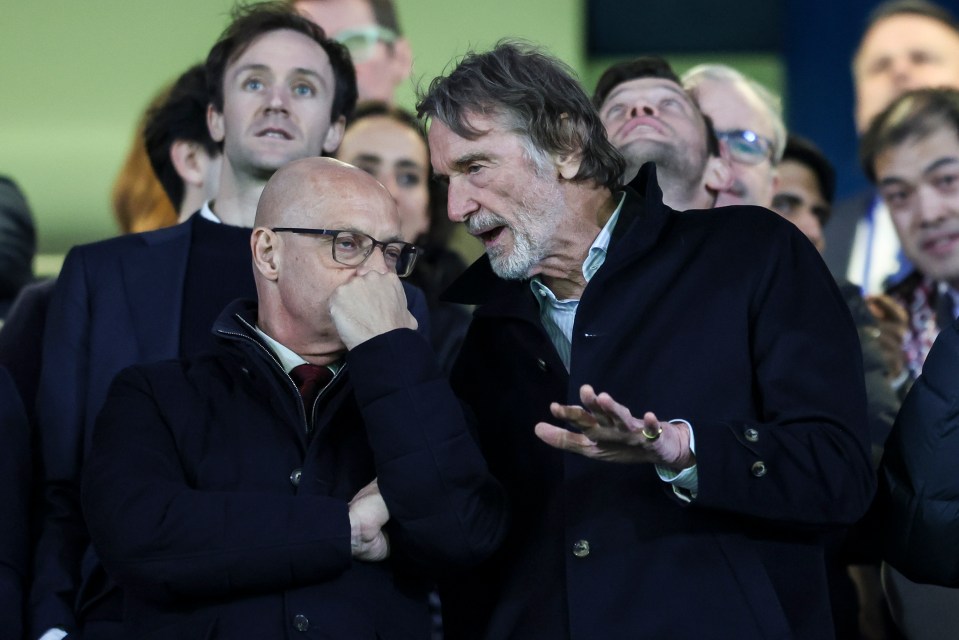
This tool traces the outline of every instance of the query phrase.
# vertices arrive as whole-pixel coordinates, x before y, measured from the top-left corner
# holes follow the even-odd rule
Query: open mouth
[[[489,245],[494,244],[502,232],[505,227],[499,226],[484,232],[479,235],[480,238],[484,245]]]
[[[921,243],[921,249],[926,253],[935,256],[944,256],[952,253],[959,243],[959,233],[954,233],[950,234],[944,234],[931,239],[926,240]]]
[[[620,132],[620,136],[624,136],[632,131],[636,129],[644,129],[654,131],[657,133],[662,133],[662,129],[659,122],[655,118],[648,116],[638,116],[633,118],[624,125]]]
[[[292,136],[285,130],[278,128],[268,128],[261,131],[257,134],[257,137],[263,137],[287,140],[292,140]]]
[[[501,234],[505,227],[501,225],[499,226],[491,227],[484,230],[471,231],[471,234],[480,239],[484,246],[488,246],[495,243],[498,238]]]

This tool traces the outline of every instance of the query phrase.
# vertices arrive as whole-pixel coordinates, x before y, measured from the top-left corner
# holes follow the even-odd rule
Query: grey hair
[[[775,165],[781,161],[786,146],[787,132],[782,115],[782,102],[780,97],[773,93],[762,84],[730,66],[722,64],[702,64],[689,69],[682,77],[682,83],[685,89],[698,100],[698,89],[701,84],[708,81],[737,84],[756,97],[767,111],[773,126],[773,159]]]
[[[469,52],[449,74],[435,78],[425,93],[420,93],[417,109],[417,116],[437,119],[460,137],[475,139],[484,134],[469,123],[469,117],[473,115],[495,118],[509,130],[528,142],[524,147],[530,160],[540,167],[552,156],[580,156],[581,164],[574,181],[590,181],[613,189],[619,186],[626,165],[622,156],[608,140],[605,129],[593,105],[568,65],[529,43],[512,40],[500,40],[492,50],[483,53]]]

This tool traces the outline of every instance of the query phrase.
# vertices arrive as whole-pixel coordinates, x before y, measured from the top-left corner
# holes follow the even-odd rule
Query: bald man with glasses
[[[117,377],[98,421],[84,479],[83,501],[91,536],[106,568],[125,592],[124,637],[180,638],[211,634],[225,638],[286,638],[305,632],[333,638],[426,638],[432,625],[426,599],[439,572],[471,566],[492,554],[506,530],[504,496],[473,440],[463,412],[408,308],[400,278],[412,270],[418,250],[401,239],[399,218],[392,196],[367,173],[333,159],[309,158],[286,164],[268,183],[259,202],[251,243],[258,300],[228,305],[213,327],[217,349],[202,356],[128,368]]]

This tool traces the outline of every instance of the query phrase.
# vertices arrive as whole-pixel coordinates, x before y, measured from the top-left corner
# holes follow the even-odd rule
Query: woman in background
[[[378,102],[367,102],[358,106],[347,128],[336,157],[368,172],[389,190],[397,204],[404,239],[418,245],[422,251],[408,280],[425,292],[430,313],[431,323],[430,334],[434,349],[445,371],[449,373],[469,324],[470,314],[465,306],[440,301],[439,296],[466,267],[462,258],[446,246],[455,227],[446,214],[446,187],[432,180],[428,145],[425,132],[417,119],[410,112]]]

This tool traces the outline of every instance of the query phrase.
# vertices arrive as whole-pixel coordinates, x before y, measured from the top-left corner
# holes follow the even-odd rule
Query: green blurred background
[[[5,0],[0,27],[0,172],[14,178],[25,192],[35,214],[39,235],[38,274],[55,273],[64,253],[72,245],[108,237],[118,233],[109,205],[110,188],[129,146],[137,120],[153,95],[188,66],[202,60],[228,19],[233,0],[47,0],[43,1]],[[417,83],[427,83],[470,48],[485,49],[501,37],[519,37],[542,44],[577,70],[589,91],[609,61],[585,59],[585,11],[582,0],[487,0],[481,3],[458,0],[397,0],[401,23],[415,55],[413,79],[398,95],[401,106],[412,107]],[[680,73],[697,62],[720,59],[752,75],[778,93],[782,87],[782,66],[774,55],[672,56],[662,51]],[[456,247],[468,255],[476,255],[481,247],[460,236]]]

